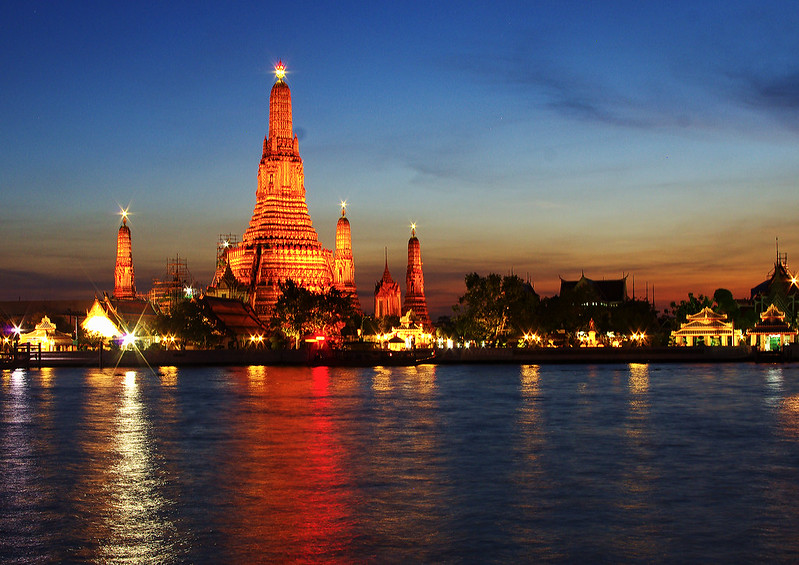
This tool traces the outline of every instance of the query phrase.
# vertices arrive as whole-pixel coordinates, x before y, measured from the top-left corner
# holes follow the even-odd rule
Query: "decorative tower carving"
[[[415,224],[411,224],[411,237],[408,243],[408,262],[406,276],[406,288],[405,301],[403,307],[403,312],[406,313],[411,309],[414,313],[417,320],[426,327],[432,327],[427,308],[424,290],[424,281],[419,240],[417,238],[415,234]]]
[[[117,254],[114,275],[114,288],[113,297],[122,300],[131,300],[136,298],[136,293],[134,281],[134,272],[132,258],[131,233],[127,223],[127,210],[123,210],[121,214],[122,216],[122,224],[119,229],[117,243]]]
[[[386,258],[385,267],[382,279],[376,283],[375,287],[374,304],[374,318],[380,318],[387,316],[401,317],[401,293],[399,284],[392,279],[388,267],[386,250]]]
[[[276,80],[270,95],[268,135],[264,139],[262,157],[259,165],[255,207],[249,225],[240,243],[227,249],[226,262],[236,279],[248,289],[250,304],[258,314],[269,314],[280,294],[279,284],[290,279],[300,286],[319,292],[328,290],[333,285],[333,253],[323,247],[313,226],[306,204],[303,166],[298,147],[298,138],[293,134],[291,94],[285,80],[285,68],[280,61],[275,68]],[[217,274],[222,277],[225,267],[219,267]]]
[[[346,202],[341,202],[341,216],[337,222],[334,258],[333,281],[334,286],[342,292],[350,297],[355,308],[360,312],[360,305],[354,278],[355,274],[354,261],[352,250],[350,223],[346,217]]]

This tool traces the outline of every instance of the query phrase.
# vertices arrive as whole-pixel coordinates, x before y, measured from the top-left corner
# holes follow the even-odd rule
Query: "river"
[[[2,372],[0,384],[0,563],[219,563],[298,562],[396,563],[413,562],[576,562],[589,563],[712,562],[797,562],[799,547],[799,365],[738,364],[505,365],[467,365],[345,369],[284,367],[117,369],[49,369]]]

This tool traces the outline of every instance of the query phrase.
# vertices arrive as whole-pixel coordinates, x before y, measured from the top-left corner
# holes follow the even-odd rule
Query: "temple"
[[[339,262],[334,259],[333,252],[322,247],[312,223],[305,198],[303,163],[299,153],[298,137],[293,134],[291,94],[285,79],[285,68],[280,61],[275,68],[276,80],[270,93],[268,134],[265,138],[257,178],[256,202],[250,223],[240,242],[225,249],[212,284],[222,280],[228,268],[239,285],[247,290],[248,302],[258,315],[269,315],[280,294],[280,284],[290,279],[300,286],[316,292],[324,292],[335,286],[351,293],[356,302],[351,244],[349,240],[349,221],[340,222],[342,244]],[[231,287],[232,281],[228,274],[226,285]]]
[[[113,298],[120,300],[131,300],[136,298],[132,257],[131,233],[127,223],[127,210],[121,212],[122,218],[122,224],[119,229],[117,243],[117,254],[114,275],[114,287]]]
[[[355,270],[351,239],[351,229],[349,221],[346,217],[346,202],[341,202],[341,216],[337,223],[335,244],[333,278],[333,285],[344,294],[350,297],[357,311],[361,311],[360,305],[355,284]]]
[[[792,328],[790,324],[785,321],[786,314],[778,309],[774,304],[771,304],[766,311],[760,314],[761,319],[754,327],[747,330],[747,335],[750,339],[750,345],[760,351],[779,351],[785,346],[794,342],[797,334],[797,330]]]
[[[421,254],[419,241],[415,233],[415,224],[411,225],[411,237],[408,243],[408,262],[406,274],[406,293],[403,308],[403,312],[407,314],[409,310],[412,310],[417,321],[426,328],[432,327],[427,308],[424,290],[424,280],[422,268]]]
[[[751,299],[759,313],[767,311],[770,305],[774,305],[787,316],[789,323],[794,323],[799,315],[799,308],[797,308],[797,298],[799,294],[799,278],[788,270],[787,253],[781,253],[777,247],[777,255],[773,270],[770,273],[768,279],[751,289]]]
[[[676,345],[684,345],[691,346],[702,344],[707,346],[716,345],[727,346],[738,345],[743,339],[742,331],[734,329],[733,323],[727,321],[727,315],[713,312],[711,308],[705,307],[699,313],[687,316],[687,321],[681,324],[680,329],[672,332],[672,337]]]
[[[387,261],[387,252],[386,257],[385,267],[382,279],[376,283],[374,297],[374,318],[382,318],[388,316],[401,317],[401,293],[399,284],[393,280],[390,274]]]
[[[587,278],[583,272],[579,280],[560,280],[560,296],[569,298],[582,306],[593,306],[614,307],[620,305],[628,300],[627,291],[627,275],[619,279],[605,280],[595,280]]]

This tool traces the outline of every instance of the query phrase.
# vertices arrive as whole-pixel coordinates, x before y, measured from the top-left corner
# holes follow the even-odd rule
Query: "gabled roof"
[[[627,299],[626,286],[626,276],[620,279],[602,280],[597,281],[586,277],[583,273],[580,279],[575,281],[565,280],[561,278],[561,286],[560,293],[562,297],[564,293],[571,292],[582,287],[588,287],[595,293],[597,298],[602,302],[611,303],[618,303],[623,302]]]
[[[747,335],[796,335],[798,331],[791,328],[789,324],[784,321],[785,314],[781,311],[772,303],[765,313],[760,314],[761,320],[751,329],[747,331]]]
[[[711,308],[706,306],[699,312],[695,314],[691,314],[686,316],[688,321],[697,321],[706,323],[710,323],[710,321],[720,321],[728,319],[726,314],[718,313],[714,312]]]
[[[777,261],[769,278],[751,289],[750,294],[752,300],[759,296],[777,295],[790,296],[799,294],[799,287],[796,282],[796,278],[789,272],[785,263],[781,261]]]
[[[734,331],[732,322],[726,322],[727,315],[714,312],[709,307],[705,307],[699,313],[687,316],[687,322],[681,325],[681,328],[672,334],[679,337],[694,336],[710,336],[733,335]]]
[[[205,295],[199,299],[206,305],[209,312],[213,316],[231,333],[236,336],[248,336],[264,332],[266,328],[250,306],[237,299],[215,297],[213,296]]]

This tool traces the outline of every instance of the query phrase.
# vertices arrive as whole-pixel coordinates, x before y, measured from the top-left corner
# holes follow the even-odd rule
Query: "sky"
[[[674,300],[724,287],[741,299],[772,270],[777,248],[799,261],[799,6],[794,2],[542,2],[208,2],[132,3],[10,1],[0,3],[0,300],[90,298],[98,291],[112,291],[119,208],[129,208],[137,290],[149,290],[153,277],[164,277],[168,260],[180,256],[201,286],[211,281],[219,234],[243,234],[253,212],[258,164],[268,126],[268,100],[278,59],[286,65],[311,217],[324,247],[333,249],[340,200],[348,201],[359,295],[368,314],[386,253],[392,277],[404,284],[410,223],[415,221],[421,246],[428,304],[433,317],[450,314],[469,272],[515,274],[531,281],[540,296],[557,295],[562,279],[628,277],[628,292],[655,300],[661,310]]]

